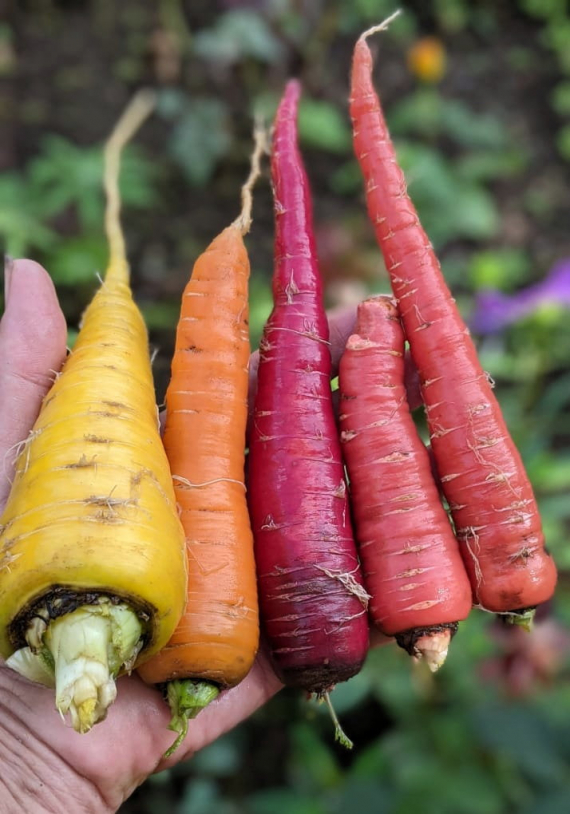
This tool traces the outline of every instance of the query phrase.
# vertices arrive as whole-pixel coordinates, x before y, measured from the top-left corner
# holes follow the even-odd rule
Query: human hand
[[[4,787],[1,798],[3,811],[55,812],[65,811],[114,812],[148,775],[185,759],[243,720],[279,690],[281,685],[262,650],[249,674],[239,686],[223,693],[191,723],[187,738],[168,761],[161,758],[174,739],[168,728],[170,712],[157,689],[147,686],[135,674],[118,680],[118,696],[104,723],[83,736],[63,724],[54,707],[53,691],[32,683],[0,663],[0,755],[4,768],[0,782]],[[16,451],[20,442],[27,437],[56,371],[60,369],[66,354],[66,326],[51,279],[43,268],[32,261],[22,260],[10,264],[5,273],[6,307],[0,325],[0,461],[0,512],[7,499]],[[335,368],[354,321],[354,309],[343,309],[331,317],[331,351]],[[254,385],[257,363],[255,355],[251,366]],[[384,638],[378,633],[374,643]]]

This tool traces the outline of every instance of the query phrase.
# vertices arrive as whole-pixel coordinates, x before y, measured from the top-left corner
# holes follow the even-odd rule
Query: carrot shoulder
[[[186,583],[183,533],[177,514],[168,464],[160,438],[145,324],[131,297],[124,244],[119,224],[118,172],[120,148],[150,109],[147,96],[137,96],[109,141],[106,152],[107,214],[106,224],[110,245],[110,260],[105,279],[85,313],[77,341],[62,370],[45,399],[38,418],[18,457],[14,482],[0,525],[0,649],[8,664],[33,679],[56,686],[56,705],[62,714],[69,712],[73,726],[83,733],[104,716],[116,693],[114,678],[165,645],[182,613]]]
[[[366,590],[370,595],[370,617],[385,635],[395,635],[397,642],[417,658],[423,658],[433,671],[445,660],[450,639],[457,628],[457,622],[466,618],[472,606],[470,585],[451,526],[432,475],[428,453],[418,434],[407,402],[404,374],[404,335],[396,305],[390,298],[381,296],[368,299],[359,305],[354,333],[349,337],[339,370],[341,440],[350,483],[350,496]]]
[[[445,496],[449,504],[476,603],[486,610],[508,614],[512,611],[520,614],[552,596],[556,580],[555,566],[545,548],[540,519],[532,489],[519,454],[511,438],[487,376],[478,361],[476,349],[445,282],[436,257],[409,197],[372,80],[372,57],[365,38],[373,29],[360,37],[353,54],[350,107],[355,151],[363,173],[369,212],[399,306],[411,352],[421,377],[421,385],[433,452]]]
[[[166,419],[163,441],[169,461],[182,524],[185,531],[189,574],[186,607],[176,631],[165,648],[138,671],[147,683],[168,683],[166,691],[173,713],[171,727],[181,735],[169,752],[175,748],[186,733],[188,717],[193,717],[223,689],[238,684],[251,668],[258,648],[259,630],[256,573],[244,475],[248,394],[248,367],[250,352],[248,314],[249,259],[243,238],[250,226],[251,188],[258,174],[263,141],[258,137],[250,176],[243,190],[244,207],[241,216],[217,236],[197,260],[183,295],[170,380],[166,396]]]
[[[272,153],[272,174],[276,230],[273,287],[274,306],[262,337],[249,455],[250,505],[254,534],[262,619],[276,671],[285,683],[323,694],[337,682],[356,674],[362,665],[368,647],[367,598],[363,587],[351,526],[340,446],[333,412],[330,383],[331,360],[327,325],[313,234],[310,189],[297,145],[296,117],[300,91],[299,83],[290,81],[276,115]]]

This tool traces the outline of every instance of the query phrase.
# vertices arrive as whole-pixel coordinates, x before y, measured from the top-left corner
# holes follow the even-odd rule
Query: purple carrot
[[[333,412],[330,383],[331,363],[328,326],[324,306],[313,232],[310,189],[297,144],[297,113],[301,85],[290,80],[276,114],[271,167],[274,196],[275,225],[274,306],[262,336],[249,457],[250,505],[254,533],[262,618],[277,673],[285,683],[321,695],[360,670],[368,648],[367,598],[363,585],[352,531],[340,445]]]

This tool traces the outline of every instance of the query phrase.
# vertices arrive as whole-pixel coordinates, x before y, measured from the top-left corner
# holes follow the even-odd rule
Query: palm
[[[239,687],[224,694],[193,722],[185,742],[169,761],[162,763],[162,755],[176,736],[168,730],[169,711],[156,689],[146,686],[137,676],[123,677],[118,681],[118,696],[104,724],[96,726],[86,735],[80,735],[63,724],[54,708],[53,691],[31,684],[7,668],[0,667],[0,680],[4,688],[4,698],[11,696],[10,706],[12,713],[21,719],[23,728],[52,750],[80,776],[92,782],[113,810],[151,773],[186,758],[244,719],[279,689],[280,684],[263,657],[259,657],[250,674]]]
[[[192,723],[187,738],[169,761],[163,763],[162,755],[173,742],[174,734],[168,730],[169,710],[156,689],[145,685],[137,676],[123,677],[118,681],[118,696],[104,724],[96,727],[86,735],[79,735],[61,721],[54,707],[53,692],[31,683],[0,665],[0,682],[5,715],[16,726],[15,743],[30,743],[31,755],[47,754],[54,772],[71,770],[78,783],[87,785],[100,805],[113,810],[153,771],[184,759],[244,719],[279,689],[280,684],[262,652],[248,676],[238,687],[223,694]],[[40,266],[29,261],[17,261],[8,276],[9,295],[5,314],[0,325],[0,458],[4,463],[4,477],[0,472],[0,511],[6,501],[15,448],[28,434],[35,420],[42,399],[65,356],[66,327],[50,278]],[[340,312],[331,322],[331,347],[335,364],[353,323],[354,312]],[[252,365],[252,382],[255,377],[255,358]],[[9,730],[0,716],[0,725]]]
[[[19,721],[24,731],[32,734],[61,758],[81,777],[88,779],[98,788],[107,804],[114,809],[147,776],[161,766],[163,754],[173,741],[175,735],[168,730],[169,710],[156,689],[146,686],[137,676],[123,677],[118,684],[118,697],[104,725],[95,727],[88,735],[79,735],[61,722],[54,706],[53,691],[30,683],[2,665],[0,675],[7,707]],[[66,328],[51,281],[43,269],[34,263],[20,261],[8,272],[9,304],[0,327],[0,458],[4,463],[5,476],[0,479],[0,510],[7,499],[15,447],[28,434],[38,412],[41,400],[50,384],[53,372],[60,368],[65,355]],[[165,766],[181,760],[208,743],[246,717],[279,689],[280,684],[261,654],[246,680],[237,688],[223,695],[195,721],[185,742]]]

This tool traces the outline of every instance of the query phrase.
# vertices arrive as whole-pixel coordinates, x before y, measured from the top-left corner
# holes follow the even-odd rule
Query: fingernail
[[[4,255],[4,307],[6,308],[8,301],[11,281],[14,264],[13,258],[8,255]]]

